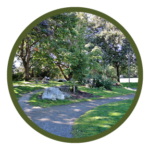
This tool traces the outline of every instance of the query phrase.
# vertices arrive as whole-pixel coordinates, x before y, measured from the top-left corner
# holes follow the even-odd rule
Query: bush
[[[96,86],[94,86],[98,88],[103,86],[103,82],[99,82],[101,81],[98,79],[96,81]]]
[[[86,83],[86,81],[87,80],[83,79],[83,83]]]
[[[80,81],[79,79],[78,84],[83,85],[86,83],[86,80],[84,79],[81,80]]]
[[[113,84],[116,84],[118,82],[116,78],[114,81],[113,79]]]
[[[100,86],[100,90],[106,90],[103,85],[101,88]]]
[[[112,90],[112,82],[108,79],[104,81],[104,88],[106,88],[108,90]]]
[[[89,78],[86,82],[88,85],[90,82]]]
[[[112,83],[110,79],[105,76],[103,76],[99,75],[98,77],[93,79],[93,82],[91,86],[89,87],[93,88],[91,87],[99,88],[103,89],[112,90]]]
[[[17,73],[12,75],[12,80],[15,81],[23,81],[24,79],[24,73],[20,72]]]
[[[92,87],[96,87],[96,79],[94,78],[93,80]]]

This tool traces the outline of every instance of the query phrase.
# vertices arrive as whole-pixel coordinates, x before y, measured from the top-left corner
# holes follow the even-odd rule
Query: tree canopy
[[[31,76],[45,75],[46,74],[52,78],[60,74],[67,80],[73,79],[82,82],[83,79],[90,75],[92,77],[104,73],[109,77],[115,77],[114,73],[114,69],[116,69],[116,75],[119,82],[120,71],[127,70],[129,53],[130,51],[131,61],[136,66],[136,58],[133,50],[130,44],[126,38],[120,30],[111,23],[101,17],[81,12],[66,12],[52,16],[44,20],[35,26],[22,40],[17,50],[16,55],[22,62],[24,69],[25,80],[29,80]],[[113,74],[108,70],[113,70]]]

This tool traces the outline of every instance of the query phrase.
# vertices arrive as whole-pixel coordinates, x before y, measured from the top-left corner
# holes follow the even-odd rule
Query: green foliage
[[[133,83],[130,83],[130,88],[137,88],[138,84],[137,82]],[[129,83],[121,83],[123,87],[129,87]]]
[[[115,78],[116,78],[116,74],[119,82],[120,70],[125,69],[128,67],[128,63],[127,63],[129,55],[128,52],[129,50],[131,54],[131,62],[136,61],[136,59],[132,48],[129,42],[120,30],[115,26],[111,23],[104,19],[98,16],[92,15],[88,24],[91,32],[91,36],[87,38],[87,41],[91,43],[90,46],[93,44],[99,46],[101,49],[103,54],[102,56],[103,62],[101,62],[101,65],[103,65],[105,70],[105,73],[108,74],[108,77]],[[111,72],[107,69],[107,65],[111,65],[112,66],[116,69],[115,72],[117,73],[110,74]],[[107,72],[109,71],[109,75]]]
[[[113,82],[113,84],[116,84],[118,82],[117,79],[114,79]]]
[[[103,87],[108,90],[112,90],[112,86],[113,82],[110,80],[112,79],[110,79],[103,75],[104,76],[100,75],[95,78],[93,80],[91,84],[91,89],[93,87],[98,88]]]
[[[19,46],[17,51],[16,56],[22,60],[25,71],[25,80],[29,80],[29,73],[30,69],[36,67],[40,62],[44,63],[41,65],[48,63],[52,65],[56,62],[58,64],[60,63],[60,60],[64,57],[60,55],[62,54],[56,51],[60,49],[58,48],[67,48],[71,45],[68,42],[71,36],[75,36],[77,34],[76,33],[73,28],[75,27],[78,20],[74,12],[73,13],[69,12],[71,13],[64,13],[53,16],[44,20],[35,26],[24,38],[21,42]],[[57,62],[53,57],[54,55],[57,56]],[[52,57],[50,57],[51,54]]]
[[[12,80],[15,81],[23,81],[24,79],[24,73],[22,72],[18,72],[12,75]]]
[[[121,87],[123,87],[123,84],[120,84]]]
[[[106,90],[104,86],[102,86],[101,85],[100,90]]]
[[[106,79],[108,80],[103,81],[104,88],[108,90],[112,90],[112,81],[111,83],[110,79]]]
[[[81,99],[77,99],[73,100],[65,99],[64,101],[60,100],[56,101],[44,100],[38,98],[38,95],[42,93],[41,92],[39,93],[34,94],[30,99],[29,102],[31,105],[44,107],[48,107],[61,105],[65,105],[78,102],[89,101],[97,99],[101,99],[106,98],[118,96],[130,94],[134,94],[136,92],[134,91],[128,90],[124,88],[116,88],[114,87],[112,91],[108,91],[103,87],[101,87],[101,90],[86,88],[82,86],[78,86],[78,89],[84,92],[86,92],[90,93],[94,95],[100,96],[102,97],[96,98],[91,98],[85,99],[87,98]],[[56,85],[56,82],[54,82],[54,85]],[[52,82],[51,83],[52,85]]]
[[[71,78],[75,81],[78,81],[83,84],[86,82],[82,81],[89,75],[93,78],[96,78],[99,74],[103,75],[103,74],[112,79],[119,77],[119,72],[126,74],[127,72],[127,61],[129,56],[127,52],[129,49],[133,59],[134,53],[130,44],[126,38],[119,29],[118,29],[112,24],[106,20],[100,17],[93,15],[89,15],[92,17],[88,20],[87,13],[79,12],[66,12],[52,16],[46,19],[39,23],[34,27],[30,31],[23,39],[20,44],[17,50],[16,56],[21,59],[24,69],[25,80],[29,80],[29,75],[36,77],[40,77],[48,76],[52,79],[60,77],[65,78],[68,82]],[[137,75],[137,66],[135,61],[132,73],[133,76]],[[110,88],[109,82],[107,81],[106,86],[109,90]],[[97,86],[100,87],[105,85],[100,85],[97,80]],[[31,71],[33,68],[33,72]]]
[[[96,86],[95,87],[99,88],[103,86],[103,82],[101,80],[101,83],[99,79],[97,79],[96,82]]]

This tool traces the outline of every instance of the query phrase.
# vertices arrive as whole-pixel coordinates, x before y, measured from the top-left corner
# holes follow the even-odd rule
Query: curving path
[[[31,95],[32,95],[43,90],[40,89],[23,95],[23,96],[19,98],[19,101],[18,101],[21,107],[28,117],[37,125],[41,128],[48,132],[49,132],[55,135],[68,138],[72,138],[73,137],[71,133],[73,124],[74,124],[74,121],[86,112],[91,109],[100,105],[108,103],[113,102],[119,101],[127,99],[134,98],[135,94],[134,94],[123,96],[114,97],[105,99],[94,100],[89,102],[83,102],[65,105],[49,107],[50,108],[44,108],[40,107],[32,106],[27,103]]]

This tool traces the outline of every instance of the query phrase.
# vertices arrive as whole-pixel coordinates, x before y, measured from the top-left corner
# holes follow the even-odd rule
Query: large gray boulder
[[[57,99],[61,100],[65,100],[64,99],[69,97],[69,94],[67,94],[59,90],[59,88],[55,87],[50,87],[46,89],[45,89],[42,96],[42,99],[57,100]]]

